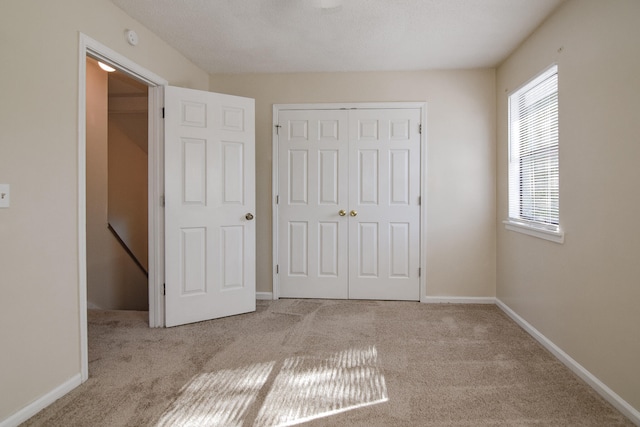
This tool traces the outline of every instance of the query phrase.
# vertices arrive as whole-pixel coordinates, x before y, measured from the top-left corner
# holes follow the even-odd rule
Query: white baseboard
[[[496,300],[494,297],[451,297],[427,296],[420,299],[422,303],[449,304],[495,304]]]
[[[635,424],[640,426],[640,412],[623,399],[596,377],[566,353],[500,300],[496,298],[496,305],[518,324],[528,333],[548,350],[565,365],[579,377],[583,380],[607,401],[631,420]]]
[[[0,427],[15,427],[24,422],[58,399],[62,397],[81,384],[81,374],[79,373],[46,394],[4,420],[0,421]]]
[[[256,299],[259,300],[271,300],[273,299],[273,295],[272,292],[256,292]]]

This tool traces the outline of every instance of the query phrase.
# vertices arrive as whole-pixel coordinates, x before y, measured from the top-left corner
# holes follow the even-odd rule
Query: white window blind
[[[553,231],[559,230],[559,173],[558,150],[558,86],[557,67],[555,65],[509,96],[509,220]]]

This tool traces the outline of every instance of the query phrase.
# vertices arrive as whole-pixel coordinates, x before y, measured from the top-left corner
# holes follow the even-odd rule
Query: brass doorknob
[[[357,216],[358,212],[357,214],[357,211],[353,210],[351,211],[350,212],[350,216],[353,217]]]
[[[340,216],[344,216],[346,215],[346,211],[344,210],[340,210],[339,213]]]
[[[246,220],[251,220],[255,217],[250,213],[247,213],[245,216]]]

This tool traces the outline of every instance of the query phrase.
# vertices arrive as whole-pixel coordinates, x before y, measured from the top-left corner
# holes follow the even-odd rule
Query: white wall
[[[498,134],[498,209],[497,296],[517,313],[634,407],[640,411],[640,310],[638,304],[640,300],[640,193],[638,187],[640,183],[640,2],[636,0],[572,0],[564,4],[521,46],[499,68],[497,74]],[[566,233],[565,244],[557,244],[505,230],[500,221],[507,218],[507,92],[513,90],[553,62],[559,65],[560,198],[560,224]]]
[[[447,71],[399,72],[211,75],[211,91],[256,98],[257,264],[258,291],[272,292],[272,191],[271,187],[272,161],[272,104],[284,103],[427,101],[427,107],[427,254],[427,296],[492,297],[495,293],[495,70]]]
[[[0,287],[3,293],[0,304],[0,420],[5,419],[80,373],[80,332],[79,317],[77,160],[78,70],[78,31],[84,33],[168,80],[174,85],[207,90],[210,77],[107,0],[3,0],[0,9],[0,55],[2,62],[0,117],[0,183],[11,184],[11,208],[0,210]],[[140,44],[134,48],[126,43],[123,33],[126,28],[134,28],[140,35]]]

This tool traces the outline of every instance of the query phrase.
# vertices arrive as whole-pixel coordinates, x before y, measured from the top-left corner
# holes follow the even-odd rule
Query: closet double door
[[[421,141],[420,131],[421,109],[280,110],[278,116],[278,267],[279,297],[349,299],[419,300]]]

